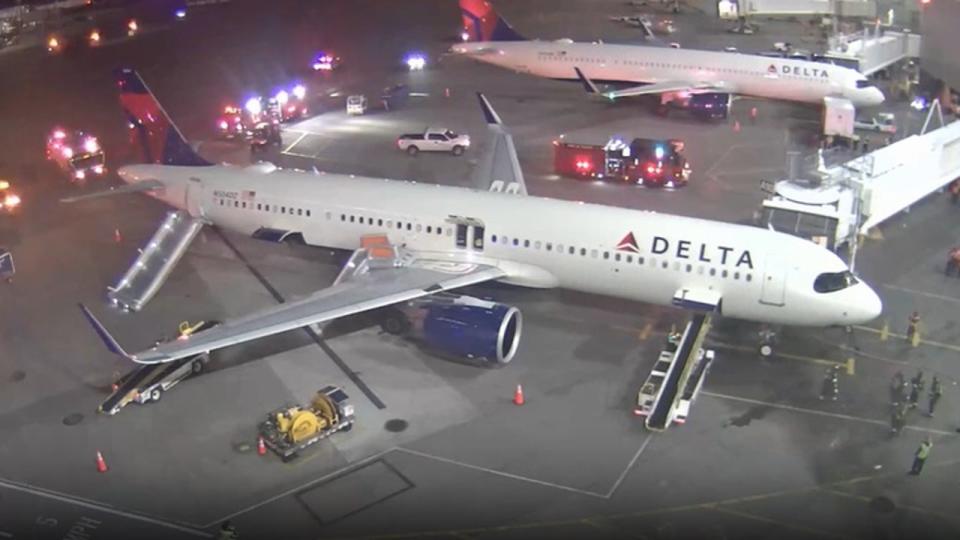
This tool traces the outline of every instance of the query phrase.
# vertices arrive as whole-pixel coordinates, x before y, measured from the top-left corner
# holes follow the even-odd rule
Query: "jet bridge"
[[[820,178],[814,181],[783,180],[767,187],[773,196],[763,201],[761,225],[779,231],[811,239],[832,250],[839,250],[845,243],[854,248],[858,238],[947,184],[960,176],[960,122],[954,122],[931,131],[910,136],[866,154],[839,163],[827,165],[822,158],[816,173]],[[939,109],[935,104],[927,123]]]
[[[869,76],[907,58],[918,58],[920,53],[921,35],[908,32],[885,31],[878,25],[872,29],[868,26],[860,33],[831,36],[829,51],[824,55],[826,59],[836,64],[851,68]]]
[[[663,351],[650,376],[641,389],[636,414],[646,416],[645,425],[650,431],[663,431],[674,422],[684,423],[691,403],[695,398],[701,387],[709,365],[714,357],[713,351],[703,351],[702,345],[711,325],[711,314],[699,313],[693,316],[673,351]]]
[[[176,264],[187,250],[191,242],[203,226],[204,221],[198,218],[191,217],[184,211],[171,211],[151,238],[146,247],[140,250],[137,258],[116,285],[108,288],[107,295],[112,304],[128,311],[139,311],[153,296],[165,281]]]

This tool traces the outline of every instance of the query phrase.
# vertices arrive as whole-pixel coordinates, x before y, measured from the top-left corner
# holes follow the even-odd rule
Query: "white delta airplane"
[[[725,117],[731,94],[823,105],[825,97],[845,98],[858,107],[882,104],[884,100],[883,92],[862,74],[854,70],[828,63],[727,52],[655,47],[639,45],[573,42],[567,39],[554,41],[527,40],[513,29],[486,0],[459,0],[463,21],[465,42],[451,47],[452,52],[467,55],[477,60],[520,72],[546,78],[583,81],[590,91],[599,93],[592,81],[630,86],[601,94],[611,99],[645,95],[660,95],[662,103],[684,102],[694,109],[722,108]]]
[[[118,170],[126,186],[91,196],[142,191],[189,215],[191,220],[274,241],[294,234],[310,245],[354,252],[331,287],[134,354],[127,353],[84,306],[84,313],[111,351],[139,364],[161,363],[370,310],[390,308],[405,318],[388,318],[384,328],[405,332],[436,352],[495,363],[508,363],[518,350],[522,315],[513,307],[450,293],[460,287],[495,281],[532,288],[561,288],[661,305],[672,305],[751,321],[816,327],[866,323],[881,314],[881,298],[833,253],[809,241],[762,228],[528,195],[512,139],[484,95],[477,94],[492,135],[491,147],[479,167],[480,184],[475,189],[337,174],[209,164],[193,151],[134,70],[117,71],[122,104],[151,164],[127,165]]]

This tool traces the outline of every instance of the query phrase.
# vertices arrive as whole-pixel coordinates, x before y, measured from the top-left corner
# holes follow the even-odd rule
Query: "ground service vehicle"
[[[231,105],[227,105],[218,119],[217,124],[218,132],[221,137],[229,139],[246,136],[248,128],[248,123],[247,116],[241,108]]]
[[[71,181],[82,181],[93,175],[101,176],[105,171],[105,156],[103,150],[95,136],[79,131],[71,131],[61,128],[55,128],[47,139],[46,152],[47,158],[53,162],[70,177]]]
[[[331,53],[320,51],[315,55],[313,60],[311,63],[311,68],[315,71],[332,71],[340,67],[341,63],[341,58]]]
[[[7,249],[0,247],[0,278],[8,282],[12,282],[13,277],[15,273],[15,268],[12,255]]]
[[[614,137],[603,145],[581,144],[558,140],[554,141],[554,169],[557,174],[574,178],[597,179],[627,182],[646,186],[674,188],[686,185],[692,170],[683,153],[684,143],[679,140],[661,140],[634,138],[628,146],[622,139]]]
[[[858,130],[873,131],[890,135],[896,134],[897,130],[895,116],[893,113],[879,113],[868,121],[854,121],[854,128]]]
[[[381,100],[385,110],[389,110],[401,107],[406,103],[409,98],[410,92],[408,86],[401,84],[395,84],[397,85],[385,87],[381,96]]]
[[[266,420],[260,424],[259,431],[266,446],[279,455],[284,462],[295,459],[300,451],[337,432],[351,430],[354,422],[354,409],[345,392],[337,386],[326,386],[315,395],[309,407],[302,407],[298,405],[286,405],[269,413]]]
[[[13,214],[18,211],[22,201],[17,193],[12,189],[11,185],[8,181],[0,179],[0,215],[4,214],[9,215]]]
[[[363,95],[350,95],[346,101],[346,111],[348,115],[362,115],[366,112],[367,106],[367,98]]]
[[[209,361],[209,353],[204,353],[184,358],[167,364],[153,364],[141,365],[114,382],[114,389],[110,396],[99,405],[98,412],[114,415],[131,402],[142,404],[159,401],[164,393],[189,376],[201,373]],[[212,328],[220,323],[212,321],[202,321],[193,325],[183,321],[178,330],[178,340],[195,333]],[[169,339],[160,339],[158,343],[169,341]]]
[[[271,145],[279,147],[282,143],[281,129],[278,122],[261,122],[255,126],[252,132],[251,141],[251,152],[265,151],[267,147]]]
[[[427,128],[421,133],[402,134],[397,141],[397,147],[411,155],[415,155],[421,151],[432,151],[449,152],[457,156],[461,155],[470,146],[470,139],[468,135],[458,134],[446,128]]]

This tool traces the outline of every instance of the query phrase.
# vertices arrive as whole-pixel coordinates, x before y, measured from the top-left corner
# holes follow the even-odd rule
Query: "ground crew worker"
[[[923,371],[918,369],[917,375],[911,379],[911,387],[909,397],[909,404],[910,408],[916,408],[918,403],[919,397],[925,387],[925,383],[923,379]]]
[[[951,199],[952,204],[956,205],[960,200],[960,179],[954,179],[949,185],[949,191]]]
[[[750,111],[750,115],[751,123],[755,124],[757,119],[758,113],[758,111],[756,107],[752,107]]]
[[[895,408],[903,401],[902,389],[906,381],[901,371],[897,371],[892,379],[890,387],[890,396],[891,402]]]
[[[236,540],[239,536],[235,528],[229,520],[226,520],[221,526],[219,533],[218,540]]]
[[[825,377],[823,381],[820,399],[825,400],[829,399],[835,402],[838,398],[838,390],[839,366],[833,366],[826,369]]]
[[[942,395],[942,390],[940,380],[935,374],[932,380],[929,396],[928,416],[933,417],[937,403]]]
[[[915,454],[914,460],[909,474],[914,475],[918,475],[920,474],[932,448],[932,440],[928,437],[926,440],[922,441]]]
[[[674,331],[667,334],[667,349],[672,352],[677,350],[679,346],[680,340],[682,336],[680,332]]]
[[[893,408],[891,423],[891,433],[896,436],[899,436],[906,424],[907,409],[905,405],[898,405]]]
[[[960,275],[960,246],[954,246],[948,253],[948,257],[945,269],[945,275],[950,276],[951,272],[956,271],[959,277]]]
[[[918,332],[920,321],[920,316],[917,310],[914,310],[908,319],[908,326],[906,336],[908,340],[912,340],[914,335]]]

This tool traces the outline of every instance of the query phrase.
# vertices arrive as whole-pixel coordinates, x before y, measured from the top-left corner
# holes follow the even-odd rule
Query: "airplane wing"
[[[457,288],[505,277],[506,273],[494,266],[481,264],[419,258],[410,252],[381,243],[357,250],[332,286],[305,297],[277,305],[237,319],[227,321],[213,328],[133,354],[126,353],[86,307],[81,305],[84,314],[111,352],[141,364],[163,363],[291,330]]]
[[[681,81],[664,81],[617,90],[602,92],[579,68],[575,67],[576,74],[588,93],[601,95],[613,100],[618,98],[686,91],[695,93],[704,92],[736,93],[735,87],[722,81],[703,82]]]
[[[490,147],[481,160],[474,172],[474,187],[482,190],[501,191],[523,195],[527,195],[527,191],[512,137],[506,130],[500,118],[487,99],[482,93],[476,93],[492,136]]]
[[[62,203],[72,203],[85,200],[134,193],[152,191],[162,189],[165,187],[163,183],[157,180],[147,180],[136,183],[124,185],[82,195],[67,197],[59,200]]]

